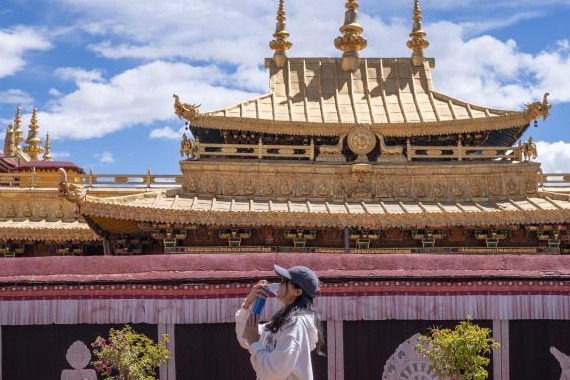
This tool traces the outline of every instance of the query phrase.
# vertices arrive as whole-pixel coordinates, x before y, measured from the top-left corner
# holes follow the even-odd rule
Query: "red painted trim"
[[[20,286],[0,287],[0,301],[16,300],[97,299],[204,299],[241,298],[246,296],[252,283],[233,283],[231,284],[157,285],[138,284],[108,285],[66,285]],[[453,296],[476,295],[570,295],[570,281],[489,281],[467,282],[440,282],[418,281],[403,282],[399,281],[373,281],[369,282],[326,283],[322,285],[320,297],[350,297],[389,296]]]

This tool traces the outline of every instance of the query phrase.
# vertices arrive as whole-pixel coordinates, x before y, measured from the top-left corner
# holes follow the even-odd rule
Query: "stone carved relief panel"
[[[403,379],[426,380],[440,380],[433,372],[430,367],[429,361],[415,350],[416,345],[419,344],[418,338],[421,334],[417,333],[401,344],[398,347],[385,364],[382,376],[382,380],[398,380]]]
[[[61,380],[97,380],[97,375],[95,369],[86,369],[91,359],[91,354],[89,349],[83,342],[78,340],[71,345],[67,351],[66,358],[69,364],[74,369],[66,369],[61,372]]]

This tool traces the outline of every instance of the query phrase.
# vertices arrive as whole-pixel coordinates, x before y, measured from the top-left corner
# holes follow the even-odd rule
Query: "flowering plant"
[[[490,329],[481,327],[472,322],[472,318],[468,316],[466,321],[462,321],[453,329],[432,328],[429,335],[420,335],[416,350],[428,359],[434,372],[438,377],[443,378],[470,380],[485,380],[489,376],[486,367],[491,360],[487,357],[495,349],[499,348],[499,343],[492,338]]]
[[[131,326],[127,325],[119,330],[111,328],[108,339],[97,337],[95,341],[91,344],[95,358],[92,364],[97,372],[104,376],[103,380],[155,380],[155,368],[165,361],[169,358],[169,352],[166,346],[169,337],[165,333],[157,344],[145,335],[137,333],[133,330]]]

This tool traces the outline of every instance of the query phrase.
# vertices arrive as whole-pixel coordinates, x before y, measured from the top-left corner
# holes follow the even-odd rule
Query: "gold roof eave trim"
[[[451,134],[501,130],[511,128],[521,128],[543,115],[532,115],[521,111],[503,115],[481,118],[426,122],[376,123],[369,124],[373,132],[388,137],[404,137],[438,135],[446,135]],[[193,127],[221,130],[240,130],[259,133],[304,136],[338,136],[348,133],[355,123],[318,123],[302,121],[291,121],[269,120],[237,117],[217,116],[209,115],[192,120]]]
[[[241,226],[285,228],[290,227],[338,228],[353,227],[376,229],[401,228],[414,228],[432,226],[440,228],[460,226],[467,227],[482,227],[496,224],[498,219],[505,225],[537,224],[546,223],[564,223],[570,219],[570,209],[546,210],[510,210],[455,213],[447,213],[359,214],[348,214],[266,211],[262,212],[252,211],[219,211],[158,209],[128,205],[110,204],[86,201],[82,206],[81,212],[85,215],[135,221],[176,223],[187,222],[212,226]]]
[[[65,228],[22,228],[12,227],[6,228],[0,227],[0,240],[11,240],[34,241],[51,241],[55,242],[78,241],[100,241],[102,240],[97,234],[87,227],[83,228],[79,227],[75,229]]]

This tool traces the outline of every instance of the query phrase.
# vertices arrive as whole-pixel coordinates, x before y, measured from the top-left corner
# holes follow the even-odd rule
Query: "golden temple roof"
[[[439,93],[433,90],[431,71],[434,61],[427,58],[421,66],[414,66],[410,58],[362,58],[357,70],[353,73],[342,70],[340,58],[289,58],[283,69],[277,67],[272,59],[266,59],[266,65],[270,71],[270,92],[262,96],[227,108],[204,113],[197,112],[196,108],[176,102],[175,109],[178,115],[190,121],[193,126],[224,130],[237,129],[265,133],[303,135],[338,136],[346,133],[355,124],[369,124],[374,131],[385,136],[435,135],[521,127],[541,116],[546,116],[548,112],[513,111],[489,108],[472,104]]]
[[[90,198],[81,203],[82,214],[99,219],[143,221],[176,223],[185,222],[208,225],[238,225],[288,227],[351,227],[374,228],[417,228],[425,226],[452,227],[450,226],[479,227],[499,224],[507,225],[551,223],[563,223],[570,219],[570,199],[543,194],[515,199],[458,202],[450,201],[441,202],[433,201],[337,201],[313,200],[301,201],[245,199],[188,196],[183,194],[171,194],[167,192],[147,193],[143,194],[109,198]]]
[[[0,221],[0,240],[19,240],[64,242],[69,240],[90,241],[100,240],[101,238],[94,233],[86,223],[77,221],[69,222],[58,220],[54,221],[40,220],[10,220]]]

